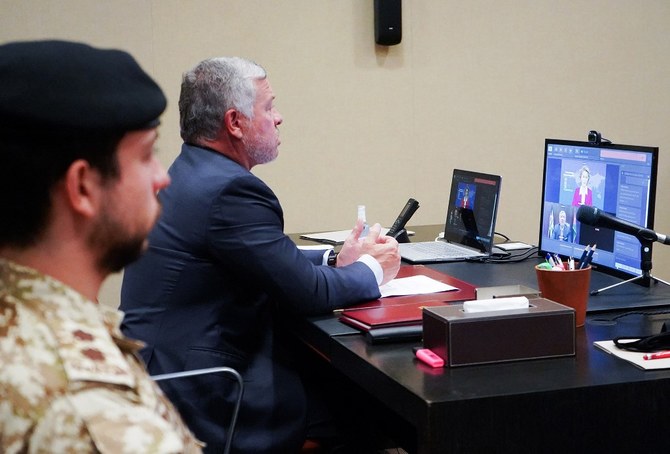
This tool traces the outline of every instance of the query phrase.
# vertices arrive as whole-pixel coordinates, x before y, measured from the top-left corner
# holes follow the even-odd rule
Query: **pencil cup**
[[[566,270],[552,270],[542,269],[537,266],[535,267],[539,289],[543,297],[574,309],[575,311],[575,322],[577,328],[585,325],[586,310],[589,296],[591,269],[590,265],[583,269],[567,270],[568,266],[566,262],[565,266]]]

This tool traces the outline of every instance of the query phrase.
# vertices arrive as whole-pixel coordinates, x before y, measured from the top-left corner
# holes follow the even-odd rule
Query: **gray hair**
[[[237,57],[220,57],[202,61],[192,69],[183,74],[179,104],[181,136],[185,142],[197,143],[202,139],[213,140],[221,127],[225,112],[232,108],[249,118],[253,118],[253,109],[256,93],[254,81],[267,78],[266,71],[256,63]]]

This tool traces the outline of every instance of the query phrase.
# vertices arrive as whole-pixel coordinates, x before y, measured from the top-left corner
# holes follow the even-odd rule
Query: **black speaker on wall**
[[[375,37],[375,42],[380,45],[385,45],[387,46],[400,44],[402,36],[402,7],[401,0],[374,0],[374,15]]]

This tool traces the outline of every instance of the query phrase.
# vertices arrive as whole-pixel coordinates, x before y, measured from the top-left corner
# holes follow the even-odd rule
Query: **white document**
[[[316,233],[304,234],[300,236],[300,238],[310,240],[336,245],[343,244],[348,236],[351,232],[351,228],[350,230],[345,230],[335,231]],[[386,235],[390,229],[387,228],[381,228],[381,234]],[[415,233],[408,230],[408,235],[412,235]]]
[[[670,368],[670,358],[645,360],[644,357],[646,353],[629,351],[620,349],[610,340],[605,341],[598,341],[594,342],[594,345],[608,353],[618,357],[633,364],[642,369],[648,370],[657,369],[666,369]]]
[[[441,282],[424,275],[415,275],[410,277],[394,279],[380,287],[381,297],[408,295],[425,294],[457,290],[457,288]]]
[[[528,249],[532,248],[534,246],[521,242],[509,242],[505,243],[500,243],[493,245],[496,247],[505,251],[521,250]]]

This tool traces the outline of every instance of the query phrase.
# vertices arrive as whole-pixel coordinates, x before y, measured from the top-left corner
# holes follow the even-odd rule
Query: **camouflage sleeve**
[[[148,408],[128,401],[123,391],[96,387],[62,397],[54,401],[32,434],[30,443],[31,451],[38,452],[80,453],[95,452],[115,454],[120,453],[200,453],[200,447],[194,443],[186,445],[181,435],[165,420],[157,416],[155,412]]]
[[[0,453],[141,453],[200,453],[202,445],[190,432],[175,409],[148,375],[134,353],[138,345],[121,337],[115,343],[119,320],[107,322],[97,305],[71,290],[32,271],[17,267],[12,268],[0,259]]]

